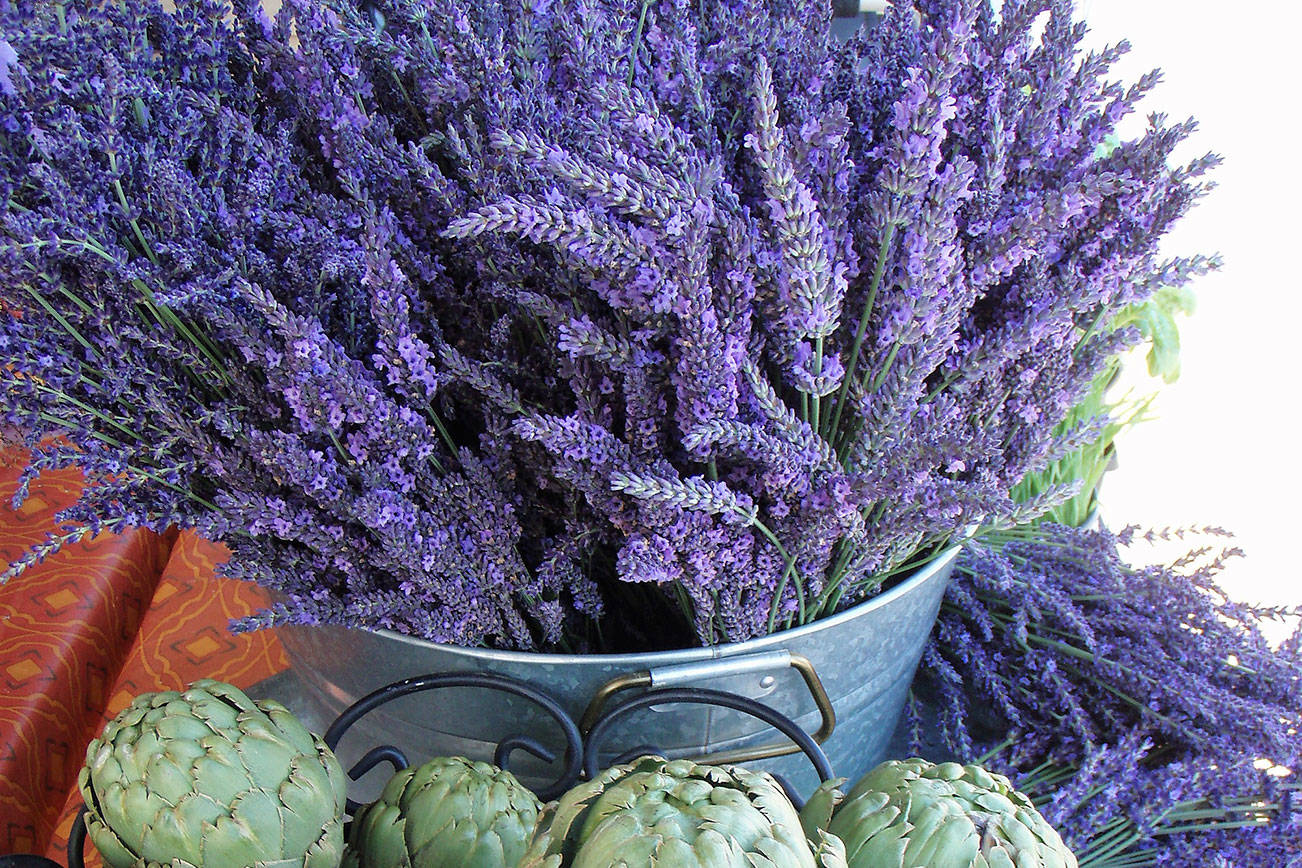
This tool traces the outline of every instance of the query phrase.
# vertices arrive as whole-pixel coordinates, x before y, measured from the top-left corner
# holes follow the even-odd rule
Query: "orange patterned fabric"
[[[180,689],[199,678],[215,678],[243,688],[286,669],[288,664],[275,632],[267,630],[238,635],[228,632],[229,622],[268,605],[266,594],[254,584],[216,578],[213,568],[229,556],[225,548],[187,531],[179,534],[138,639],[106,709],[105,722],[127,706],[133,696],[147,691]]]
[[[288,667],[279,642],[272,631],[236,636],[227,631],[229,621],[266,605],[264,593],[253,585],[215,578],[214,567],[227,556],[223,548],[189,533],[157,535],[140,530],[118,535],[103,535],[64,550],[0,588],[0,854],[41,852],[64,864],[67,837],[80,801],[75,782],[89,740],[138,693],[179,688],[206,676],[247,687]],[[80,473],[72,470],[46,473],[32,484],[31,494],[20,511],[9,507],[25,455],[0,451],[0,555],[6,564],[16,559],[54,527],[53,514],[76,500],[84,484]],[[98,856],[87,846],[87,865],[99,866]]]
[[[214,577],[214,566],[228,557],[225,549],[190,532],[182,532],[176,542],[130,654],[103,708],[100,726],[126,707],[134,696],[149,691],[181,689],[199,678],[215,678],[245,688],[288,667],[282,647],[272,630],[234,636],[227,629],[230,620],[266,606],[265,592],[253,585]],[[66,841],[81,800],[74,787],[45,855],[62,863]],[[92,846],[87,845],[87,866],[100,865]]]
[[[148,607],[175,535],[159,536],[142,530],[119,535],[103,535],[70,547],[0,587],[0,853],[39,852],[50,839],[83,759],[86,744],[100,725],[103,709]],[[16,450],[0,455],[0,560],[10,564],[54,527],[53,513],[75,501],[83,487],[81,473],[72,470],[46,473],[34,482],[22,509],[12,510],[11,501],[25,456]]]

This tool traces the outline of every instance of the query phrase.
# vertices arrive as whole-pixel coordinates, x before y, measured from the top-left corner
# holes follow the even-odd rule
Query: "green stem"
[[[1079,354],[1083,349],[1087,340],[1093,336],[1100,328],[1109,310],[1105,306],[1098,313],[1090,326],[1078,341],[1072,352],[1073,359],[1077,358]]]
[[[922,400],[923,404],[929,403],[937,397],[951,385],[958,380],[960,375],[957,373],[951,373],[938,385],[929,392]]]
[[[60,294],[72,302],[85,314],[91,314],[94,310],[91,306],[61,283],[58,288]]]
[[[146,306],[152,316],[161,324],[166,324],[180,333],[214,368],[225,383],[231,382],[229,374],[222,362],[218,357],[216,348],[202,335],[194,331],[168,306],[160,302],[152,290],[141,279],[134,279],[133,284],[144,296]]]
[[[157,257],[135,218],[130,216],[130,210],[120,178],[114,178],[113,186],[123,213],[127,218],[135,236],[143,251],[152,264],[158,265],[159,261]],[[110,152],[108,154],[111,174],[118,175],[118,165],[116,153]]]
[[[844,583],[836,588],[828,603],[828,611],[836,611],[847,592],[862,594],[880,585],[894,576],[914,571],[922,567],[941,550],[943,539],[925,539],[901,562],[875,573],[865,582],[848,587]]]
[[[897,356],[900,345],[897,341],[891,347],[882,369],[873,379],[871,386],[868,390],[869,394],[875,393],[884,380],[892,366]]]
[[[850,548],[843,537],[838,543],[838,552],[824,589],[815,602],[813,613],[816,618],[824,614],[826,605],[830,595],[830,589],[839,586],[844,578],[844,573],[852,556]]]
[[[834,611],[844,593],[844,571],[853,555],[848,546],[842,544],[838,559],[823,590],[815,601],[813,611],[816,617]],[[861,512],[866,522],[870,525],[880,520],[885,508],[885,502],[881,501],[866,505]],[[873,514],[870,519],[869,513]]]
[[[64,430],[71,430],[76,427],[76,423],[71,420],[65,419],[44,411],[37,413],[37,418],[50,423],[61,426]],[[121,442],[107,435],[100,432],[92,430],[88,432],[91,437],[110,446],[117,447],[122,446]]]
[[[58,311],[33,287],[29,284],[24,282],[22,286],[45,311],[49,315],[57,321],[63,329],[85,348],[98,355],[98,350]]]
[[[1110,693],[1123,702],[1129,705],[1143,716],[1152,717],[1164,723],[1173,730],[1177,730],[1181,728],[1180,724],[1168,716],[1155,711],[1146,703],[1139,702],[1114,686],[1099,678],[1092,676],[1075,666],[1067,665],[1064,669],[1078,677],[1089,681]]]
[[[1221,829],[1234,829],[1261,826],[1265,824],[1267,820],[1254,819],[1239,821],[1227,821],[1215,823],[1196,824],[1166,828],[1155,834],[1166,835],[1192,831],[1201,831]]]
[[[56,247],[64,246],[79,247],[111,263],[116,263],[115,259],[102,247],[89,239],[71,239],[57,238],[52,241],[42,240],[30,241],[15,246],[20,249],[40,249],[52,245]]]
[[[752,525],[773,544],[783,558],[785,565],[785,569],[776,589],[771,604],[766,629],[766,635],[774,632],[779,606],[788,581],[795,571],[794,560],[770,529],[762,522],[757,519],[752,519]],[[803,619],[805,604],[802,584],[797,577],[797,588],[800,610]]]
[[[825,436],[835,445],[838,439],[838,431],[844,406],[848,398],[849,386],[855,375],[871,313],[884,275],[885,267],[896,230],[895,223],[890,223],[884,230],[868,294],[858,322],[855,336],[851,348],[847,369],[837,396],[836,405],[830,417],[830,423]]]
[[[634,31],[629,59],[629,68],[627,76],[627,86],[631,88],[635,78],[637,56],[640,50],[647,14],[652,0],[643,0],[637,24]]]
[[[1018,740],[1010,738],[990,749],[984,754],[976,759],[976,763],[980,765],[984,765],[997,756],[1004,750],[1014,745]]]
[[[133,284],[145,297],[147,307],[160,324],[166,323],[178,331],[207,358],[225,382],[230,383],[228,374],[217,356],[215,349],[207,340],[203,339],[188,327],[168,306],[160,304],[152,291],[142,280],[136,279]],[[120,178],[114,178],[113,185],[119,203],[146,258],[155,266],[159,265],[159,260],[135,217],[130,217],[130,208]],[[117,155],[111,152],[108,154],[111,172],[116,175],[118,171]]]
[[[353,459],[348,453],[340,441],[335,431],[330,430],[326,432],[335,447],[338,454],[342,462],[346,465],[350,465],[354,463]]]
[[[815,339],[814,356],[814,377],[821,376],[822,372],[824,353],[824,339],[821,335]],[[812,409],[810,422],[812,430],[816,433],[821,430],[820,422],[821,414],[821,396],[816,393],[811,396],[812,400]]]
[[[215,504],[187,489],[170,482],[142,468],[137,468],[133,467],[132,469],[139,471],[142,475],[155,481],[170,489],[186,496],[191,499],[215,512],[219,511]]]
[[[452,456],[456,456],[458,448],[438,413],[434,409],[431,403],[426,403],[426,410],[427,414],[431,420],[439,434],[449,449]],[[442,468],[439,464],[439,471],[442,472]]]
[[[844,546],[823,590],[816,599],[812,608],[815,619],[835,611],[845,592],[845,578],[844,573],[852,557],[851,551],[848,546]]]
[[[151,246],[142,231],[135,217],[128,217],[129,224],[137,241],[140,245],[142,251],[152,264],[158,265],[159,261]],[[114,180],[113,185],[124,212],[129,213],[129,209],[122,186],[119,180]]]
[[[1138,832],[1129,822],[1120,822],[1113,828],[1109,828],[1106,832],[1091,839],[1089,845],[1091,864],[1102,862],[1132,846],[1141,839]]]
[[[38,383],[37,388],[55,396],[100,420],[106,424],[117,429],[125,434],[134,442],[139,442],[143,439],[135,432],[125,426],[120,422],[97,409],[64,392],[53,388],[43,383]]]

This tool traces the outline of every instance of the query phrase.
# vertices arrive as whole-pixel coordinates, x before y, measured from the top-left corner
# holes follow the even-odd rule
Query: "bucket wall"
[[[677,651],[619,655],[562,655],[495,651],[434,644],[384,631],[361,631],[332,627],[285,627],[278,630],[305,693],[299,700],[316,706],[303,710],[308,718],[329,722],[355,700],[390,682],[437,672],[493,672],[523,681],[552,695],[577,722],[595,693],[612,678],[649,670],[655,684],[720,689],[758,700],[793,718],[812,734],[822,719],[804,678],[784,662],[784,652],[809,658],[837,713],[835,730],[823,745],[836,774],[855,779],[883,759],[939,607],[959,547],[946,550],[889,591],[828,619],[747,642]],[[399,746],[414,764],[435,755],[463,755],[487,760],[502,739],[528,733],[551,747],[564,745],[557,727],[541,711],[514,697],[478,689],[447,689],[405,697],[373,712],[351,729],[338,749],[346,769],[369,748],[385,743]],[[632,747],[653,746],[669,756],[707,757],[713,753],[770,744],[779,736],[765,724],[737,711],[688,705],[654,706],[630,717],[612,733],[602,764]],[[747,764],[785,776],[800,792],[811,792],[818,780],[804,756],[796,754]],[[519,751],[512,757],[511,770],[534,789],[555,780],[560,770]],[[369,774],[354,797],[364,801],[378,792],[383,773]],[[611,696],[612,707],[630,694]]]

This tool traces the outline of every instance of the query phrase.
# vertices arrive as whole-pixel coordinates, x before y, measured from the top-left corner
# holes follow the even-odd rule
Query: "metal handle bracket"
[[[807,657],[782,650],[730,658],[714,659],[630,673],[613,678],[596,691],[582,715],[579,726],[583,736],[589,734],[601,718],[604,709],[616,694],[635,688],[649,689],[690,685],[705,679],[764,671],[779,668],[793,668],[801,675],[821,717],[820,727],[810,736],[820,745],[828,739],[836,727],[836,715],[831,701],[812,663]],[[752,748],[744,748],[709,754],[708,759],[715,763],[743,763],[796,753],[802,749],[793,742],[783,741]]]

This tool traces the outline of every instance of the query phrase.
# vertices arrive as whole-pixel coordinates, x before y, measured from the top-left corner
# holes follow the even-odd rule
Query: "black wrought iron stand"
[[[616,723],[642,709],[676,704],[716,706],[748,714],[772,726],[810,760],[821,782],[834,777],[829,761],[815,739],[789,717],[754,699],[723,691],[700,688],[654,688],[612,704],[586,726],[586,734],[554,698],[530,684],[492,673],[434,673],[393,683],[358,700],[342,712],[328,728],[323,738],[333,751],[350,728],[369,713],[392,701],[413,694],[447,688],[473,688],[507,693],[536,704],[558,725],[565,742],[564,755],[560,758],[529,732],[511,735],[497,743],[491,760],[499,767],[509,770],[513,753],[520,749],[549,764],[559,764],[559,773],[554,781],[535,792],[542,801],[553,800],[583,779],[594,777],[600,770],[599,753],[606,744]],[[390,763],[395,773],[411,765],[401,749],[387,743],[368,750],[347,772],[354,782],[381,763]],[[67,868],[84,868],[84,848],[87,835],[83,805],[69,834]],[[41,856],[0,856],[0,868],[62,868],[58,864]],[[663,753],[655,744],[635,744],[620,752],[610,764],[625,762],[642,755]],[[805,801],[782,776],[774,776],[798,809]],[[349,797],[346,810],[351,817],[362,805]]]

